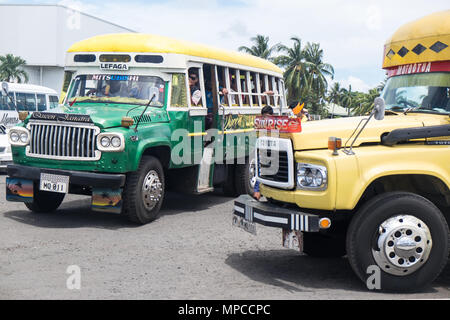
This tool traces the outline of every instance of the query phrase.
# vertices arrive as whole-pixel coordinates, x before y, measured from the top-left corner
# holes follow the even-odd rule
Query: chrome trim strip
[[[76,158],[73,157],[59,156],[43,155],[30,153],[30,148],[28,145],[26,148],[26,156],[29,157],[33,158],[52,159],[57,160],[78,161],[95,161],[100,160],[101,156],[101,152],[98,150],[95,151],[95,157],[87,158],[89,157],[80,158],[82,157]]]

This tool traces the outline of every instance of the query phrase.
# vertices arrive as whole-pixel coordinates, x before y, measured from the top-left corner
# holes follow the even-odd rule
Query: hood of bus
[[[368,117],[352,117],[348,118],[330,119],[318,121],[311,121],[302,123],[302,131],[299,133],[287,134],[283,136],[291,139],[295,150],[301,150],[322,149],[328,147],[328,138],[332,136],[342,139],[343,146],[354,131],[361,120]],[[381,137],[384,133],[388,133],[396,129],[415,127],[441,125],[450,123],[450,116],[419,113],[408,113],[410,114],[386,115],[384,119],[379,121],[371,119],[353,146],[358,146],[367,143],[380,143]]]
[[[141,106],[121,104],[95,104],[89,103],[83,104],[79,103],[72,106],[73,107],[65,106],[61,106],[55,109],[50,110],[47,112],[54,113],[76,114],[85,115],[89,115],[94,124],[103,129],[121,126],[121,120],[125,115],[134,119],[136,124],[139,117],[144,110],[146,106]],[[168,121],[168,116],[164,109],[153,107],[148,107],[146,113],[142,118],[140,124],[162,122]]]

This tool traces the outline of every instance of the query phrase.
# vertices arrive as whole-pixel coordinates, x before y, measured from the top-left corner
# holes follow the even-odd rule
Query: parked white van
[[[27,111],[31,112],[36,111],[44,111],[58,107],[58,94],[52,89],[45,87],[36,85],[26,84],[8,83],[7,85],[9,96],[8,98],[3,91],[0,95],[0,171],[4,171],[7,164],[12,163],[12,157],[10,145],[8,144],[7,132],[10,127],[16,126],[19,122],[19,117],[13,102],[14,101],[19,111]]]
[[[21,111],[27,111],[31,112],[36,111],[44,111],[58,107],[58,94],[52,89],[45,87],[36,85],[26,84],[8,83],[9,96],[14,100],[20,112]],[[0,95],[0,125],[3,125],[7,128],[15,126],[19,121],[18,114],[11,100],[6,95]]]

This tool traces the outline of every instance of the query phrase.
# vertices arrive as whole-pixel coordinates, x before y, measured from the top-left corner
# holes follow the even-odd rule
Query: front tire
[[[364,283],[369,279],[368,268],[376,265],[380,271],[380,282],[377,290],[396,291],[400,292],[409,291],[416,291],[429,284],[441,273],[447,262],[449,251],[449,230],[445,218],[437,207],[428,200],[415,194],[403,192],[393,192],[380,195],[371,200],[360,209],[351,222],[347,235],[347,252],[350,264],[357,275]]]
[[[235,189],[238,195],[245,194],[253,195],[255,183],[256,183],[255,168],[255,160],[253,159],[246,158],[246,164],[240,164],[236,165],[235,174],[235,182],[236,186]]]
[[[36,184],[34,187],[33,202],[29,203],[25,203],[26,207],[30,210],[35,213],[48,213],[56,211],[61,204],[66,194],[43,191],[41,191],[35,187],[39,187]]]
[[[160,209],[164,198],[165,188],[165,181],[163,168],[158,159],[152,156],[143,156],[137,171],[128,173],[123,193],[123,204],[122,213],[131,221],[140,224],[146,224],[153,221],[159,217],[160,213]]]

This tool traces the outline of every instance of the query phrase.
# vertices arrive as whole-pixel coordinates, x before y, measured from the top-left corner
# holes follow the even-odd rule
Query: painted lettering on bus
[[[99,80],[110,81],[108,80],[117,81],[139,81],[139,76],[133,75],[111,75],[99,74],[96,74],[92,75],[92,80]]]
[[[108,70],[124,70],[124,71],[129,69],[129,68],[127,64],[119,63],[101,63],[100,66],[101,69]]]
[[[255,119],[255,129],[272,130],[276,130],[282,132],[291,132],[289,133],[297,132],[301,132],[301,118],[291,118],[287,116],[260,116]]]

